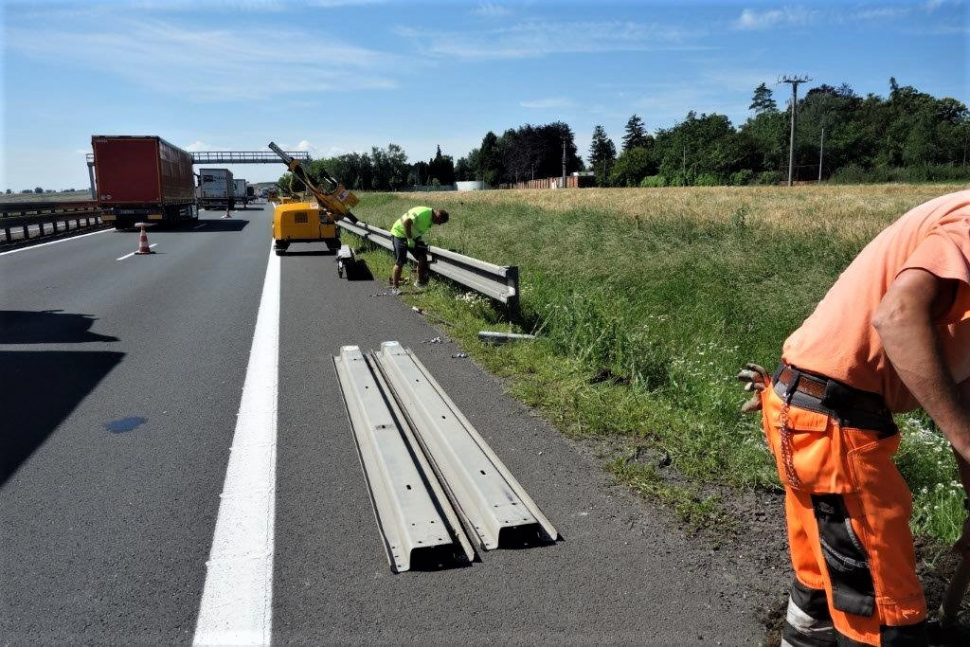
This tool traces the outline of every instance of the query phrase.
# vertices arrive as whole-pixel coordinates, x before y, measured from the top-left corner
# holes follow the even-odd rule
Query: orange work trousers
[[[838,418],[791,403],[781,385],[769,385],[762,393],[763,428],[786,492],[786,514],[792,562],[795,575],[782,644],[793,645],[926,645],[926,603],[915,569],[915,554],[909,522],[912,511],[912,495],[892,460],[900,441],[899,434],[841,427]]]

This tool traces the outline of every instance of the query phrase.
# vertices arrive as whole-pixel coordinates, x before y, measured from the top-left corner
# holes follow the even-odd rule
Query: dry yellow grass
[[[853,237],[871,236],[914,206],[938,196],[970,187],[960,184],[925,184],[921,185],[881,185],[769,187],[690,187],[566,190],[521,190],[456,193],[423,193],[399,194],[418,203],[431,203],[437,207],[459,210],[464,205],[487,205],[498,209],[526,204],[554,212],[589,209],[614,213],[619,216],[640,220],[675,219],[729,220],[742,208],[749,223],[763,223],[794,232],[826,230],[834,235]]]

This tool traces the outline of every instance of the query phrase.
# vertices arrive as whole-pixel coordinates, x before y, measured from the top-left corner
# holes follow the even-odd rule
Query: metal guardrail
[[[520,529],[538,526],[547,541],[556,541],[559,533],[507,468],[415,355],[395,341],[381,343],[381,349],[372,356],[435,473],[443,484],[469,536],[475,538],[483,551],[499,548],[503,537]]]
[[[435,273],[491,298],[514,307],[518,305],[519,291],[519,274],[517,266],[500,266],[437,247],[431,246],[429,250],[429,269]],[[389,231],[383,230],[363,222],[351,223],[346,220],[340,220],[336,223],[342,228],[388,250],[393,250],[392,236]],[[416,260],[412,255],[408,254],[412,260]]]
[[[5,234],[2,242],[12,242],[33,237],[56,234],[69,230],[71,220],[75,223],[74,229],[102,224],[101,212],[96,201],[88,201],[68,202],[30,202],[0,203],[0,226]],[[21,229],[22,234],[21,238],[14,238],[12,230]],[[52,225],[52,231],[46,230],[45,225]],[[35,236],[31,236],[31,230],[36,227]],[[59,223],[66,223],[64,228],[58,228]]]
[[[420,452],[411,453],[416,443],[400,412],[386,395],[387,387],[357,346],[344,346],[333,360],[378,523],[392,570],[397,573],[410,570],[413,558],[418,553],[445,549],[456,554],[462,553],[466,561],[473,562],[475,554],[441,485]]]

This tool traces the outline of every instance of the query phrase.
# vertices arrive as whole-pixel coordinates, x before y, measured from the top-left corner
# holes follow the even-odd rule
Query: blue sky
[[[889,76],[932,94],[970,101],[967,70],[970,27],[965,0],[782,3],[753,0],[742,2],[400,2],[372,0],[211,0],[3,3],[0,189],[86,187],[85,157],[92,134],[156,134],[190,150],[248,150],[264,148],[270,140],[322,156],[398,143],[413,161],[433,156],[436,144],[457,159],[478,144],[486,131],[557,120],[570,124],[585,155],[593,127],[600,123],[618,144],[627,118],[637,112],[651,131],[676,124],[689,111],[726,113],[736,125],[746,120],[753,87],[788,73],[807,74],[817,83],[849,84],[859,93],[887,94]],[[258,181],[278,178],[283,166],[232,167],[237,176]],[[788,86],[774,86],[781,106]]]

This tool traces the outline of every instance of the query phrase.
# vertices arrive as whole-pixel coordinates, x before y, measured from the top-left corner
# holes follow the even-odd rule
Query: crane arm
[[[326,184],[325,188],[317,187],[310,178],[306,170],[299,161],[288,154],[271,141],[268,146],[273,152],[277,153],[294,177],[301,181],[314,196],[320,206],[333,214],[335,220],[346,218],[355,224],[358,220],[349,209],[357,205],[359,201],[355,194],[347,189],[323,168],[322,173],[323,179]]]

